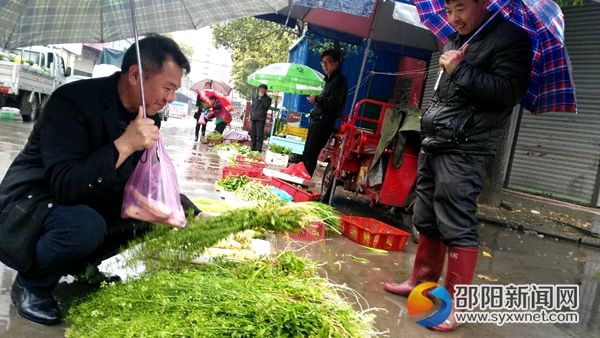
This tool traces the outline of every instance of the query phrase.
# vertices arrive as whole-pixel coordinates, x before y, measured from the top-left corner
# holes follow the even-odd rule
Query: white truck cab
[[[0,50],[0,106],[9,105],[18,108],[24,121],[31,121],[36,119],[50,94],[61,85],[67,82],[67,77],[71,75],[71,68],[66,68],[59,49],[48,47],[30,47],[11,50]]]

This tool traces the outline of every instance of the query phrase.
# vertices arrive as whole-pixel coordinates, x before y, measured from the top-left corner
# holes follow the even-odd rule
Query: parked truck
[[[60,50],[50,47],[30,47],[11,50],[0,50],[0,107],[7,106],[18,108],[24,122],[28,122],[36,119],[46,101],[52,92],[61,85],[67,82],[67,77],[71,75],[70,67],[65,68],[64,60],[60,54]]]

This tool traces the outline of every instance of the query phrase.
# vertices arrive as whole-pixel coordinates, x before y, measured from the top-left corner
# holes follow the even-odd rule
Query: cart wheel
[[[332,191],[334,179],[334,173],[335,169],[331,163],[329,162],[324,172],[322,180],[320,202],[328,204]]]
[[[414,206],[416,198],[416,195],[413,191],[407,198],[407,205],[402,212],[401,216],[403,224],[408,226],[410,231],[412,240],[417,245],[419,241],[419,234],[416,228],[413,223],[412,218],[414,211]]]

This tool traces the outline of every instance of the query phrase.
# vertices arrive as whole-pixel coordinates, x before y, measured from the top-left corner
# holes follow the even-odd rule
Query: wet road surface
[[[580,285],[580,323],[571,325],[535,324],[507,324],[501,327],[491,324],[467,324],[452,333],[443,334],[429,331],[419,326],[406,310],[406,298],[383,292],[383,282],[392,280],[403,281],[411,270],[416,244],[409,242],[404,252],[390,252],[386,255],[375,255],[340,235],[319,243],[291,243],[301,254],[305,254],[324,264],[323,269],[334,282],[346,284],[359,292],[371,308],[386,309],[377,311],[376,327],[392,337],[600,337],[600,251],[568,242],[522,234],[498,227],[483,224],[480,231],[481,249],[491,254],[490,258],[479,256],[474,283],[485,284],[522,284],[527,283],[550,284],[566,284],[575,283]],[[214,182],[220,174],[220,169],[224,164],[212,149],[193,140],[194,119],[170,119],[163,126],[163,134],[177,172],[182,192],[191,197],[217,198],[214,192]],[[1,265],[0,270],[0,337],[63,337],[65,326],[46,327],[29,322],[17,316],[10,300],[10,288],[16,272]],[[10,163],[25,143],[33,124],[17,121],[0,121],[0,178],[4,175]],[[383,209],[371,210],[366,200],[338,190],[334,203],[342,212],[358,215],[371,215],[401,227],[397,216],[388,214]],[[59,292],[62,297],[71,298],[82,291],[71,286],[61,286]],[[277,238],[277,246],[288,246],[287,239]]]

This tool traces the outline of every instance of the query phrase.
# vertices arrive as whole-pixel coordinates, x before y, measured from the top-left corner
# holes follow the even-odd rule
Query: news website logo
[[[418,320],[416,323],[427,328],[436,326],[443,323],[450,315],[452,308],[452,299],[449,293],[445,288],[434,282],[426,282],[420,284],[413,289],[409,295],[407,303],[407,308],[410,315],[413,316],[420,315],[428,312],[435,307],[434,303],[430,298],[439,299],[440,305],[436,312],[424,319]]]

